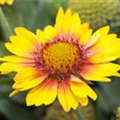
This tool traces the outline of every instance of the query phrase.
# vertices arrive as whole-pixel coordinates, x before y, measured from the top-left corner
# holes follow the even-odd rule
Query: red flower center
[[[63,41],[55,41],[57,42],[50,43],[45,45],[42,51],[42,57],[44,64],[45,68],[52,74],[64,74],[69,73],[73,71],[79,67],[77,67],[81,62],[81,51],[77,43],[71,43]]]

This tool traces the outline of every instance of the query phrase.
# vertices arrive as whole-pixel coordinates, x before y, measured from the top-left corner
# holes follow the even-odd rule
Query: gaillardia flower
[[[47,105],[52,103],[57,97],[64,110],[68,112],[71,108],[76,109],[79,104],[84,106],[88,104],[88,97],[93,98],[91,99],[96,100],[97,96],[95,92],[86,84],[90,81],[103,81],[108,82],[110,81],[109,76],[120,76],[118,72],[120,70],[120,66],[114,63],[110,62],[115,60],[120,57],[120,39],[117,38],[115,34],[108,34],[109,28],[108,26],[102,28],[98,30],[92,34],[92,30],[89,27],[88,23],[81,24],[80,18],[77,13],[73,14],[69,8],[64,14],[63,8],[60,8],[56,18],[55,26],[48,25],[43,31],[39,29],[37,30],[36,35],[26,29],[22,27],[15,28],[16,35],[10,37],[10,43],[6,43],[5,45],[8,50],[13,53],[13,55],[7,56],[0,59],[0,60],[5,62],[0,66],[0,70],[2,74],[7,74],[14,71],[18,73],[16,75],[14,78],[15,82],[13,86],[14,91],[12,92],[10,96],[22,91],[31,89],[27,95],[26,100],[27,105],[30,106],[32,105],[39,106],[43,104]]]
[[[14,1],[15,0],[0,0],[0,4],[3,5],[6,3],[9,5],[12,5]]]

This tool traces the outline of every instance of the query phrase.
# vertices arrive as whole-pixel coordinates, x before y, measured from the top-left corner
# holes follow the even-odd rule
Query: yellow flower
[[[15,0],[0,0],[0,4],[3,5],[6,3],[9,5],[12,5],[14,1]]]
[[[102,28],[98,30],[92,34],[92,30],[90,29],[88,23],[81,24],[80,18],[77,13],[73,14],[69,8],[64,14],[63,8],[60,8],[57,15],[56,20],[55,26],[49,25],[42,30],[38,29],[36,35],[26,29],[22,27],[15,28],[16,35],[10,36],[10,43],[6,43],[5,45],[8,50],[14,54],[0,59],[0,60],[5,62],[0,66],[0,70],[2,74],[7,74],[14,71],[18,73],[16,75],[14,78],[15,82],[13,86],[14,91],[9,95],[11,96],[19,92],[31,89],[27,95],[26,100],[27,105],[30,106],[32,105],[39,106],[43,104],[47,105],[53,103],[56,98],[57,97],[64,110],[68,112],[71,108],[76,109],[78,106],[80,104],[84,106],[88,104],[88,97],[93,98],[91,99],[96,100],[97,96],[95,92],[87,85],[87,82],[92,81],[101,81],[108,82],[110,81],[109,76],[120,76],[118,72],[120,70],[120,66],[114,63],[110,62],[115,60],[120,57],[120,39],[117,38],[115,34],[108,34],[109,28],[108,26]]]

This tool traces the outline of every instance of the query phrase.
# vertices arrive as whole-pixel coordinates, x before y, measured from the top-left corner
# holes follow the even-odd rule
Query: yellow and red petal
[[[95,32],[91,38],[91,40],[95,40],[93,44],[92,41],[90,41],[90,42],[86,44],[85,48],[86,48],[90,47],[87,52],[88,52],[88,58],[90,62],[95,63],[103,63],[116,60],[117,59],[120,57],[120,39],[118,38],[116,38],[116,34],[108,34],[109,28],[107,25],[106,27],[104,27]],[[96,38],[97,38],[96,40],[95,38]],[[92,45],[89,45],[90,44]]]
[[[72,15],[72,13],[70,9],[66,9],[68,10],[64,13],[63,9],[61,8],[60,8],[58,13],[57,15],[55,27],[57,29],[59,38],[63,39],[62,38],[62,37],[64,38],[68,38],[68,39],[70,38],[78,40],[81,45],[85,45],[89,40],[90,39],[92,34],[92,30],[90,29],[89,28],[89,24],[87,23],[81,24],[81,21],[79,15],[76,13]]]
[[[23,91],[33,88],[38,85],[47,78],[47,75],[45,74],[43,75],[42,75],[38,77],[36,77],[32,79],[23,81],[24,82],[18,82],[14,83],[12,88],[15,89],[21,89],[18,91]]]
[[[57,93],[57,88],[58,84],[57,86],[58,83],[56,79],[46,79],[46,80],[42,82],[42,83],[31,90],[27,95],[26,100],[27,106],[36,105],[34,106],[39,106],[43,104],[47,105],[52,103],[56,99]]]
[[[103,27],[97,30],[91,37],[91,39],[93,39],[97,36],[99,35],[99,37],[97,41],[96,42],[97,45],[100,41],[101,43],[101,40],[107,36],[110,28],[109,26],[104,26],[106,27]]]
[[[93,48],[97,46],[101,45],[102,40],[104,42],[105,41],[105,37],[106,37],[109,31],[109,26],[104,26],[106,27],[103,27],[99,29],[92,35],[91,36],[88,40],[88,42],[84,45],[84,49],[87,49],[91,47],[92,48],[93,46]],[[88,52],[89,52],[89,51],[88,50]]]
[[[38,85],[47,78],[47,74],[42,70],[37,69],[35,68],[29,67],[27,68],[21,69],[16,75],[14,79],[15,83],[13,86],[14,89],[20,89],[20,91],[22,91],[30,89]]]
[[[78,105],[78,103],[73,94],[70,88],[69,82],[68,84],[66,81],[61,81],[58,86],[58,99],[63,108],[66,112],[69,112],[71,108],[76,109]]]
[[[95,63],[103,63],[116,60],[117,59],[120,57],[120,46],[119,48],[120,44],[120,39],[114,38],[113,39],[112,35],[108,35],[107,38],[109,37],[111,39],[105,39],[105,40],[104,42],[100,42],[102,43],[98,45],[100,46],[96,46],[90,49],[88,52],[91,54],[89,58],[88,58],[90,62]]]
[[[119,78],[120,74],[118,72],[120,69],[120,65],[118,65],[114,63],[104,63],[102,64],[86,64],[82,66],[81,67],[80,71],[79,71],[81,76],[85,79],[87,80],[96,81],[100,81],[109,82],[110,80],[110,79],[106,77],[113,76],[118,76]]]

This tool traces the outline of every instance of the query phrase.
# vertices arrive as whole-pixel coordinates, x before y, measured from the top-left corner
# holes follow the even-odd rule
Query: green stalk
[[[75,110],[75,112],[79,120],[87,120],[85,118],[78,108]]]
[[[0,21],[3,31],[5,35],[5,39],[8,39],[9,37],[12,33],[11,29],[10,28],[9,24],[5,16],[1,6],[0,7]]]

